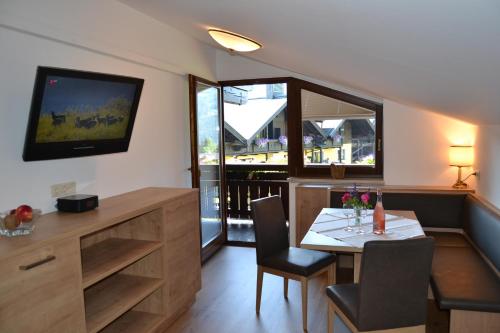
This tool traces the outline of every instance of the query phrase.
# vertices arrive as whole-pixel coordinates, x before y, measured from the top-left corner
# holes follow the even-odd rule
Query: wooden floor
[[[283,298],[283,279],[271,275],[265,274],[264,278],[260,316],[256,316],[255,309],[256,265],[254,248],[234,247],[224,247],[202,267],[203,285],[192,308],[171,326],[165,333],[298,333],[302,332],[301,311],[301,296],[299,283],[295,281],[290,281],[288,301]],[[310,281],[309,290],[308,333],[323,333],[327,331],[326,314],[327,306],[325,293],[326,275]],[[447,314],[437,310],[430,301],[427,333],[442,333],[448,332]],[[340,273],[338,282],[346,282],[345,274]]]

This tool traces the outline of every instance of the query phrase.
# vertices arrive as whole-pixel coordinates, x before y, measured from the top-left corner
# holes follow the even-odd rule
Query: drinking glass
[[[346,217],[347,221],[347,226],[343,229],[346,231],[351,232],[354,230],[350,225],[350,218],[353,214],[353,209],[348,205],[344,205],[343,208],[343,213]]]
[[[360,218],[361,220],[358,226],[356,233],[359,234],[364,234],[365,232],[365,231],[362,226],[366,219],[367,215],[367,209],[365,208],[361,208],[361,214]]]

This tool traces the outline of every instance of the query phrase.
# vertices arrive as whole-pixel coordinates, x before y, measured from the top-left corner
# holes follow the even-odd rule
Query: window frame
[[[272,77],[270,78],[259,78],[249,79],[231,80],[217,81],[221,87],[222,95],[222,100],[223,98],[224,88],[227,87],[239,86],[267,84],[278,84],[283,83],[287,84],[287,112],[285,116],[285,120],[287,127],[287,139],[292,135],[289,130],[290,122],[289,109],[290,105],[289,90],[289,84],[296,79],[292,77]],[[290,159],[288,151],[288,164],[267,164],[270,166],[269,169],[277,168],[281,170],[286,169],[287,172],[289,172],[290,167]],[[224,116],[224,100],[222,103],[222,113]],[[287,151],[291,148],[289,143],[287,146]],[[266,164],[257,164],[260,166],[264,166]],[[228,164],[234,166],[239,164]],[[268,167],[264,167],[264,169]]]
[[[288,110],[289,114],[288,123],[289,140],[288,151],[289,173],[290,177],[325,178],[330,178],[330,166],[305,166],[303,159],[302,116],[302,111],[301,90],[303,89],[368,109],[375,112],[375,167],[367,166],[347,166],[345,172],[346,178],[357,178],[361,177],[372,178],[383,178],[383,104],[375,102],[356,96],[303,80],[292,78],[288,84]]]

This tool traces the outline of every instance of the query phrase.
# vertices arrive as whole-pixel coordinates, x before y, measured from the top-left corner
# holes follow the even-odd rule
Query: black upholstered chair
[[[255,229],[257,262],[258,268],[257,281],[256,312],[259,313],[263,278],[264,272],[284,277],[284,297],[287,298],[288,286],[288,279],[301,281],[302,295],[302,306],[303,330],[307,331],[307,317],[308,279],[328,271],[328,284],[335,283],[335,265],[336,255],[324,252],[290,247],[287,226],[281,200],[277,195],[265,198],[251,201],[251,211]]]
[[[390,241],[370,241],[365,244],[362,258],[359,284],[350,284],[336,285],[327,287],[327,295],[329,299],[328,324],[328,332],[332,333],[334,314],[337,314],[353,332],[377,331],[378,332],[393,332],[393,329],[398,328],[398,332],[425,332],[425,326],[427,311],[427,298],[434,246],[434,239],[429,237],[414,239]]]

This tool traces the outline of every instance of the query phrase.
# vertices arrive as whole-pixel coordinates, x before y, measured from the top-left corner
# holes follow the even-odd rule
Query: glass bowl
[[[0,213],[0,235],[9,237],[32,234],[35,226],[35,222],[41,215],[41,209],[33,209],[32,214],[32,220],[28,222],[21,222],[15,229],[10,229],[5,226],[5,218],[9,215],[9,211]]]

